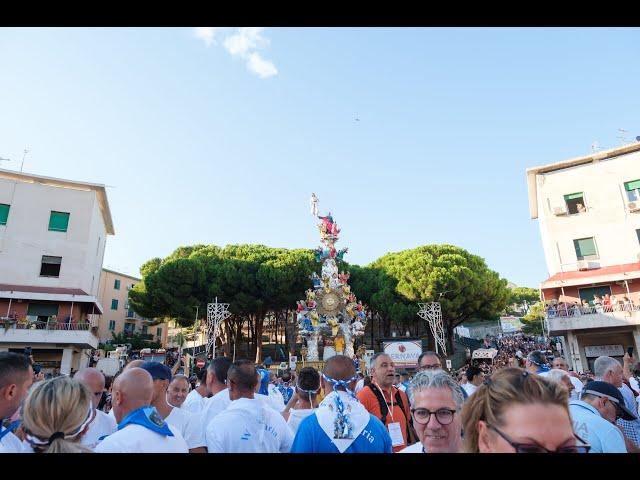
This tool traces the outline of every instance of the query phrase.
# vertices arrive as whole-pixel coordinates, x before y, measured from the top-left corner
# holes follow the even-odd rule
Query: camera
[[[32,347],[29,346],[24,348],[24,355],[29,356],[33,355],[32,354]]]
[[[41,365],[39,364],[34,364],[33,366],[33,370],[34,374],[38,375],[41,371]]]
[[[633,351],[634,347],[630,346],[632,347],[628,347],[627,350],[628,355],[631,357],[633,356]]]

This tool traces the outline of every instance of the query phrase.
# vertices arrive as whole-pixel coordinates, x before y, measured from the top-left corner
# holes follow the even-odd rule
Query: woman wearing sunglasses
[[[462,417],[464,436],[463,450],[467,452],[478,453],[587,453],[591,447],[574,434],[568,407],[568,395],[566,389],[545,380],[520,368],[504,368],[495,373],[480,386],[463,408]]]

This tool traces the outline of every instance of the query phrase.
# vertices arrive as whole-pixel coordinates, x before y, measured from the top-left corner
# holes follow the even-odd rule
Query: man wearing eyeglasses
[[[437,353],[432,351],[424,351],[418,358],[418,370],[422,371],[429,370],[442,370],[442,364],[440,359]]]
[[[85,385],[92,395],[92,399],[93,407],[96,412],[95,418],[89,425],[87,432],[81,437],[81,444],[85,445],[93,449],[97,446],[101,438],[113,434],[117,429],[117,424],[114,418],[103,412],[97,408],[101,400],[105,385],[105,378],[102,372],[94,368],[84,368],[75,373],[74,379]]]
[[[420,441],[404,449],[399,453],[457,453],[461,451],[462,439],[462,424],[460,414],[463,402],[463,396],[461,388],[451,376],[440,370],[421,371],[412,379],[413,402],[411,411],[416,432]]]
[[[618,418],[632,420],[636,418],[625,406],[623,397],[619,390],[609,383],[602,381],[590,381],[583,389],[581,400],[573,400],[568,403],[575,433],[591,445],[590,453],[626,453],[627,450],[622,432],[615,424]]]

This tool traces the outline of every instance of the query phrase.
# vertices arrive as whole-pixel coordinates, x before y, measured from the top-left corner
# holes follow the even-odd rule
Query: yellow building
[[[112,333],[117,334],[124,332],[131,334],[136,333],[146,334],[148,340],[160,342],[164,348],[167,344],[168,328],[167,323],[155,324],[155,320],[142,317],[130,308],[128,297],[129,291],[142,279],[103,268],[99,283],[98,296],[103,307],[104,312],[100,319],[98,331],[98,336],[101,343],[112,339]]]

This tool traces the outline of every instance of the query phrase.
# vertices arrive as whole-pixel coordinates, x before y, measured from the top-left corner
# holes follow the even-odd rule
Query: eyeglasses
[[[588,453],[592,447],[585,442],[578,435],[574,434],[574,436],[581,444],[557,448],[555,451],[546,449],[546,448],[536,444],[527,444],[515,442],[494,426],[487,424],[488,427],[496,432],[515,449],[516,453],[562,453],[560,454],[569,453]]]
[[[442,425],[447,425],[452,423],[456,410],[449,409],[443,408],[435,411],[431,411],[427,409],[421,408],[411,409],[412,414],[415,421],[420,424],[425,425],[430,421],[431,415],[435,415],[437,421]]]
[[[441,364],[437,363],[439,364],[433,364],[421,365],[419,368],[419,370],[423,371],[424,370],[428,370],[439,369],[441,368]]]

